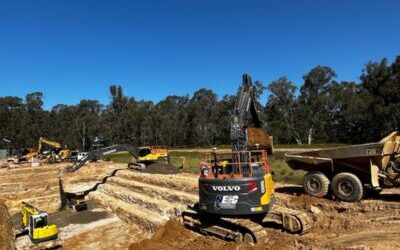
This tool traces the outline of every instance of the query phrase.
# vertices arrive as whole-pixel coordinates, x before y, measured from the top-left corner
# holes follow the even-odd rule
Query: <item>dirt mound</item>
[[[0,200],[0,249],[8,250],[9,249],[15,249],[14,241],[13,240],[14,238],[11,223],[9,216],[9,214],[6,206],[3,200]]]
[[[141,171],[145,173],[160,174],[176,174],[181,173],[181,170],[178,168],[174,166],[168,164],[162,163],[154,163],[147,166],[146,166],[145,170],[143,170]]]
[[[257,128],[247,128],[247,132],[249,148],[255,150],[260,149],[267,150],[268,154],[272,154],[273,152],[273,144],[271,136],[267,134],[264,130]]]
[[[202,236],[185,229],[183,225],[176,219],[169,220],[165,225],[158,228],[152,238],[143,240],[130,246],[129,250],[140,250],[144,249],[149,250],[157,250],[161,249],[170,250],[186,249],[201,250],[217,250],[222,249],[231,250],[242,249],[240,250],[249,249],[268,249],[264,246],[253,246],[245,244],[236,244],[232,242],[226,242],[212,237],[208,237]]]

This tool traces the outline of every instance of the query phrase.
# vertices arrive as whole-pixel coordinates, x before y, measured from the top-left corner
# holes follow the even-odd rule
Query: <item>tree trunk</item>
[[[81,139],[82,141],[82,150],[85,151],[85,136],[86,138],[85,134],[86,130],[85,126],[85,122],[83,122],[83,134],[82,132],[83,135]]]
[[[309,129],[308,138],[308,145],[311,145],[312,141],[313,132],[313,128],[311,128]]]

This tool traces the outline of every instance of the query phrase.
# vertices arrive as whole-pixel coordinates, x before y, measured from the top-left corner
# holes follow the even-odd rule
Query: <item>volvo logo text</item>
[[[212,186],[212,189],[215,191],[240,191],[240,186]]]

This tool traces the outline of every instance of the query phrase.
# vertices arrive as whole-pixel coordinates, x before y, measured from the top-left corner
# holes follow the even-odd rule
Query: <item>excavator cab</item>
[[[215,152],[205,156],[205,161],[202,162],[200,167],[199,190],[200,199],[199,202],[199,211],[204,212],[223,215],[241,215],[266,214],[269,210],[274,202],[274,183],[272,179],[270,166],[267,161],[267,151],[263,150],[256,150],[252,151],[247,151],[233,152],[231,157],[226,158],[226,155],[219,155]]]
[[[48,213],[39,210],[28,203],[22,202],[20,206],[21,208],[21,212],[22,224],[23,228],[28,230],[28,234],[32,242],[36,244],[42,242],[57,239],[58,235],[58,227],[54,224],[48,225]]]
[[[40,213],[29,216],[29,236],[32,242],[37,243],[47,241],[54,239],[57,239],[57,226],[53,224],[54,225],[49,225],[48,222],[48,214],[45,212],[38,212]]]
[[[168,164],[169,162],[168,150],[166,147],[162,146],[142,146],[144,147],[139,147],[138,154],[139,159],[138,157],[139,162],[147,164],[150,164],[156,162],[164,162]]]

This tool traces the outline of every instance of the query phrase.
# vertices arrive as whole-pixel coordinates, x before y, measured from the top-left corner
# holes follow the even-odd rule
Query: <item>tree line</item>
[[[104,138],[105,144],[128,143],[136,146],[143,145],[189,146],[205,146],[229,144],[229,134],[231,115],[235,102],[235,95],[226,95],[220,98],[210,89],[201,88],[191,96],[169,96],[157,103],[151,101],[139,100],[125,95],[121,86],[113,85],[109,87],[110,101],[105,105],[96,100],[82,100],[76,105],[57,104],[50,110],[43,110],[43,94],[40,92],[28,93],[24,99],[14,96],[0,97],[0,137],[11,139],[13,148],[36,147],[40,136],[61,142],[71,148],[86,150],[90,148],[92,140],[96,137]],[[376,141],[393,131],[399,129],[400,117],[400,55],[390,64],[386,58],[378,62],[368,62],[362,70],[359,82],[336,81],[337,73],[329,66],[318,66],[313,68],[303,76],[303,83],[297,86],[286,77],[281,77],[266,85],[256,81],[257,97],[267,90],[269,95],[266,103],[258,103],[258,108],[266,130],[274,137],[274,142],[279,144],[346,143],[354,143]]]

